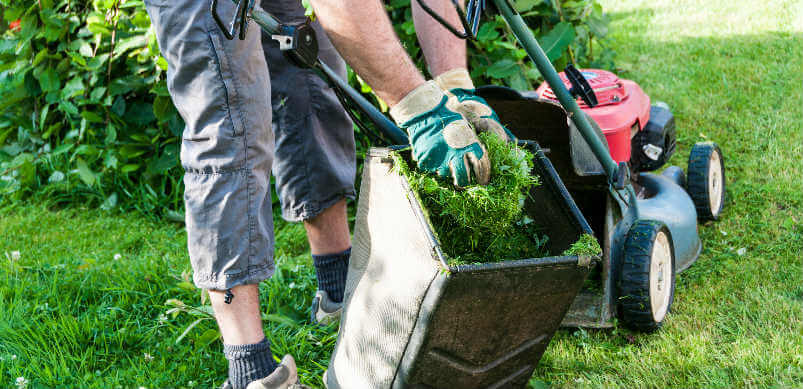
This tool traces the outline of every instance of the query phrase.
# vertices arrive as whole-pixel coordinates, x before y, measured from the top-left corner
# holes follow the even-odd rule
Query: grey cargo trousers
[[[271,169],[274,174],[283,217],[292,221],[310,219],[344,198],[354,198],[355,150],[352,123],[329,87],[311,71],[298,68],[286,60],[278,49],[278,44],[251,22],[245,40],[227,40],[209,14],[211,0],[144,0],[162,53],[168,62],[167,85],[173,101],[185,122],[181,150],[181,161],[185,171],[184,181],[188,246],[196,287],[223,290],[242,284],[255,284],[271,276],[274,270],[273,258],[274,244],[270,184]],[[262,7],[286,24],[304,22],[302,0],[262,0]],[[319,26],[317,26],[321,59],[345,77],[345,65]],[[224,0],[218,4],[224,20],[230,20],[234,2]]]

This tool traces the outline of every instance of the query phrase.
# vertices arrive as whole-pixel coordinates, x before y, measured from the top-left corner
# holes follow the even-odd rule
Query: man
[[[284,218],[304,222],[319,283],[312,314],[317,321],[334,321],[340,313],[351,242],[346,216],[346,199],[354,197],[354,142],[352,125],[328,87],[310,71],[293,67],[278,52],[276,43],[252,24],[245,40],[226,40],[208,12],[210,0],[144,0],[168,67],[167,81],[169,92],[186,125],[182,141],[188,245],[196,286],[209,290],[210,298],[224,342],[224,353],[229,361],[229,379],[224,386],[235,388],[291,388],[297,384],[296,364],[288,354],[277,367],[263,331],[259,306],[258,284],[273,274],[273,229],[269,181],[271,169],[274,173]],[[414,5],[414,19],[429,68],[437,80],[426,82],[401,46],[379,0],[317,0],[312,3],[318,19],[339,51],[390,107],[394,120],[409,133],[418,167],[452,179],[455,185],[484,184],[490,180],[490,163],[483,145],[478,141],[474,128],[508,137],[492,110],[472,93],[474,87],[466,70],[466,46]],[[303,11],[299,0],[262,0],[262,7],[287,23],[303,21]],[[345,65],[318,25],[322,60],[345,76]],[[447,0],[432,1],[435,9],[459,23]],[[219,5],[220,11],[231,13],[234,5],[224,0]]]

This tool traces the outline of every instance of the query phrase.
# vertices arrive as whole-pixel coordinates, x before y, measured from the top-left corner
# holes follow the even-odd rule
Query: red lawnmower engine
[[[582,69],[581,74],[588,82],[597,98],[598,104],[593,107],[588,106],[582,99],[578,98],[577,102],[582,110],[592,118],[600,127],[607,140],[612,158],[618,162],[629,162],[633,171],[653,171],[663,166],[675,151],[676,135],[674,117],[666,104],[660,102],[651,107],[650,99],[635,82],[622,79],[608,71],[593,69]],[[535,91],[540,98],[557,102],[556,96],[545,82]],[[561,71],[560,76],[567,88],[572,88],[571,84],[565,73]]]

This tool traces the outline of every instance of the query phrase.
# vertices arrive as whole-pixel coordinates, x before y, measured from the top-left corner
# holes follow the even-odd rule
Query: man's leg
[[[317,256],[343,252],[351,247],[350,233],[348,225],[346,201],[343,199],[314,217],[304,222],[309,242],[312,255]]]
[[[210,298],[215,315],[224,343],[224,354],[229,361],[228,383],[233,389],[244,388],[251,382],[269,376],[278,366],[274,360],[270,345],[263,332],[261,317],[258,284],[238,285],[227,291],[209,290]]]
[[[417,0],[412,0],[412,14],[417,36],[428,65],[429,70],[434,78],[448,71],[467,67],[466,41],[455,36],[421,8]],[[460,29],[461,23],[458,14],[449,0],[428,0],[427,4],[453,26]]]
[[[209,15],[209,2],[192,0],[145,0],[162,52],[168,63],[167,85],[172,98],[186,125],[182,137],[181,161],[185,171],[184,180],[188,247],[196,286],[209,290],[213,307],[224,341],[224,351],[229,362],[229,381],[233,388],[244,388],[248,383],[267,376],[275,369],[276,365],[262,329],[257,284],[273,274],[273,229],[269,183],[269,178],[273,157],[273,135],[271,130],[270,89],[268,70],[264,57],[259,55],[260,43],[258,29],[252,28],[246,40],[226,40]],[[221,10],[232,12],[232,3],[221,3]]]
[[[304,222],[310,246],[318,283],[318,291],[313,302],[312,321],[326,324],[338,318],[341,310],[340,304],[343,302],[348,270],[348,265],[351,254],[351,244],[347,216],[346,200],[344,199],[314,217]]]
[[[283,217],[289,221],[304,221],[318,280],[318,292],[313,303],[313,320],[333,319],[337,314],[343,297],[351,245],[346,210],[346,200],[355,198],[354,180],[356,171],[353,124],[330,87],[311,70],[301,68],[288,61],[278,48],[278,43],[263,33],[263,47],[271,71],[273,108],[275,117],[273,129],[276,135],[276,162],[273,169]],[[297,0],[262,0],[261,6],[284,23],[301,23],[305,22],[304,9]],[[312,22],[318,36],[319,58],[343,78],[347,77],[345,64],[318,23]]]
[[[225,303],[227,291],[209,290],[210,300],[225,344],[236,345],[257,344],[265,338],[263,331],[260,311],[259,292],[257,283],[248,285],[241,285],[231,288],[230,293],[237,298],[231,298],[231,303]]]

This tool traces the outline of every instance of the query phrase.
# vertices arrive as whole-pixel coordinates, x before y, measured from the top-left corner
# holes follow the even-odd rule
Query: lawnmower
[[[666,103],[652,103],[636,82],[621,79],[611,72],[594,69],[579,70],[570,65],[559,75],[520,16],[507,0],[491,0],[546,81],[536,91],[520,92],[501,86],[479,87],[476,92],[491,104],[503,123],[536,155],[536,166],[544,181],[543,198],[529,198],[536,203],[543,201],[539,223],[573,236],[551,235],[552,245],[592,232],[604,250],[599,258],[554,254],[549,258],[529,259],[477,266],[448,267],[420,208],[403,180],[392,177],[388,149],[372,149],[366,162],[355,233],[355,251],[383,249],[381,264],[368,262],[361,270],[350,267],[345,311],[326,384],[330,388],[351,387],[436,388],[459,387],[523,387],[559,325],[603,328],[612,326],[616,317],[629,328],[651,332],[662,326],[673,300],[676,274],[695,262],[702,248],[697,229],[697,220],[715,220],[721,215],[725,201],[724,157],[716,143],[697,143],[691,150],[687,172],[676,166],[669,166],[659,174],[651,173],[663,167],[676,150],[675,118]],[[286,26],[248,0],[240,0],[231,23],[226,24],[216,12],[217,0],[212,0],[213,17],[228,38],[243,37],[248,16],[280,42],[280,47],[297,65],[317,70],[332,86],[357,125],[366,118],[393,144],[408,145],[406,134],[318,58],[315,31],[307,24]],[[476,39],[480,18],[487,9],[485,0],[469,0],[465,10],[454,0],[463,28],[452,27],[420,0],[415,0],[441,24],[461,39]],[[420,268],[430,272],[417,283],[423,293],[398,305],[392,293],[405,287],[378,287],[384,282],[406,282],[421,275]],[[364,276],[370,279],[355,307],[353,286]],[[414,232],[392,225],[394,216],[404,220]],[[364,237],[369,226],[376,227],[376,236]],[[366,204],[386,204],[373,213]],[[405,256],[405,250],[418,252],[418,257]],[[404,233],[413,238],[401,245]],[[365,385],[342,384],[357,380]],[[351,110],[362,113],[358,119]]]
[[[570,65],[558,77],[568,92],[586,88],[586,94],[577,96],[580,114],[588,118],[595,136],[586,138],[578,125],[567,119],[571,114],[560,106],[557,93],[545,82],[535,92],[521,93],[498,87],[482,87],[479,92],[494,108],[503,122],[519,137],[536,140],[547,154],[592,228],[604,251],[601,265],[592,274],[563,321],[563,326],[604,328],[613,326],[615,317],[632,329],[649,332],[661,327],[673,301],[676,274],[686,269],[696,261],[702,248],[697,229],[697,221],[716,220],[723,210],[725,191],[724,161],[721,149],[713,142],[697,143],[690,152],[687,174],[678,166],[669,166],[660,174],[650,173],[663,167],[676,150],[676,133],[674,116],[665,102],[651,105],[650,99],[635,82],[618,78],[614,73],[597,69],[577,70]],[[592,145],[604,147],[605,154],[597,156]],[[605,164],[616,167],[615,175],[606,174]]]
[[[634,81],[621,79],[611,72],[595,69],[578,70],[571,63],[558,75],[520,15],[507,0],[491,0],[546,80],[535,92],[520,93],[508,88],[491,86],[478,89],[478,93],[488,101],[505,125],[519,138],[538,141],[591,226],[604,252],[601,264],[576,299],[563,322],[564,326],[604,328],[613,326],[615,316],[632,329],[649,332],[659,329],[670,309],[674,295],[676,274],[686,269],[696,261],[702,249],[696,221],[715,220],[721,215],[725,201],[725,182],[724,159],[720,148],[714,142],[696,143],[690,152],[687,175],[679,166],[669,166],[660,174],[650,173],[663,167],[676,150],[676,133],[674,116],[666,103],[651,104],[650,99]],[[456,36],[466,39],[472,39],[478,30],[478,20],[485,7],[485,0],[469,0],[466,14],[453,2],[463,21],[463,32],[448,24],[424,4],[424,0],[417,0],[424,9]]]

